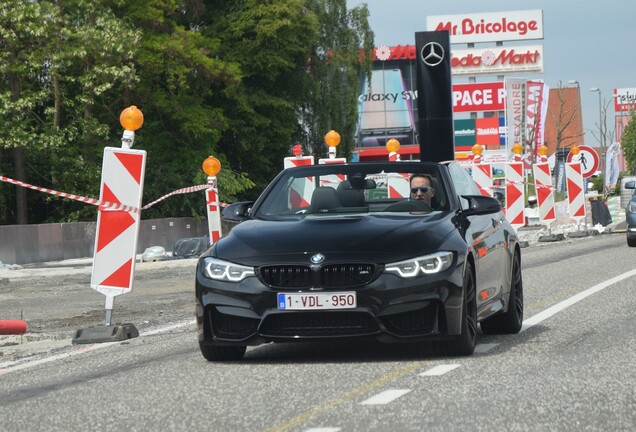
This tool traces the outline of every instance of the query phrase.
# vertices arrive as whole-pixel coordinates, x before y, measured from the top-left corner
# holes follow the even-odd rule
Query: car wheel
[[[636,247],[636,239],[633,239],[627,238],[627,245],[630,247]]]
[[[519,254],[515,252],[513,260],[508,310],[505,313],[496,315],[482,321],[480,326],[484,334],[511,334],[518,333],[521,329],[523,321],[523,311],[524,307],[523,298],[523,287],[520,260]]]
[[[220,346],[206,345],[199,341],[199,345],[202,355],[209,361],[234,361],[242,359],[246,351],[246,346]]]
[[[464,300],[462,316],[461,334],[448,341],[443,342],[444,351],[449,355],[457,356],[472,355],[476,346],[477,332],[477,318],[476,295],[476,288],[472,269],[472,265],[468,264],[464,276]]]

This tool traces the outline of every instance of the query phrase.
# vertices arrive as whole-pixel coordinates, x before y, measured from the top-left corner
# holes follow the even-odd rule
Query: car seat
[[[328,187],[316,187],[312,194],[310,208],[310,213],[324,213],[334,209],[342,207],[342,205],[335,189],[327,186]]]
[[[349,181],[345,179],[345,181],[340,182],[336,190],[341,203],[345,207],[361,207],[365,206],[365,202],[364,191],[361,189],[354,189]]]

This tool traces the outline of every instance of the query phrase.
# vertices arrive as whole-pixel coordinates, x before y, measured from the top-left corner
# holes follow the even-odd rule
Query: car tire
[[[636,247],[636,239],[633,239],[627,238],[627,245],[630,247]]]
[[[199,345],[202,355],[209,361],[235,361],[240,360],[243,358],[246,351],[246,346],[219,346],[207,345],[199,341]]]
[[[456,356],[463,356],[472,355],[476,346],[477,334],[477,317],[476,294],[476,289],[472,265],[468,264],[465,269],[463,288],[464,286],[464,302],[462,310],[462,316],[461,333],[449,340],[442,342],[442,349],[447,355]]]
[[[484,334],[516,334],[521,330],[523,322],[523,313],[524,309],[523,294],[523,285],[520,261],[520,255],[516,252],[514,255],[511,276],[509,300],[508,310],[504,313],[496,315],[486,319],[481,322],[481,329]]]

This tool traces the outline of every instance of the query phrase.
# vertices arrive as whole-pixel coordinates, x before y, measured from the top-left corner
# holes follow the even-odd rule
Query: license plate
[[[345,292],[331,293],[324,292],[320,293],[278,293],[278,310],[317,310],[340,309],[348,309],[357,307],[357,301],[356,292]]]

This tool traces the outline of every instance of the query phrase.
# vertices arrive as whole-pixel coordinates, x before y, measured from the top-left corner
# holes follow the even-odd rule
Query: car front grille
[[[315,273],[311,266],[292,265],[263,266],[258,269],[258,274],[261,280],[268,286],[273,288],[292,289],[308,288],[314,286],[329,288],[360,286],[370,283],[375,277],[376,266],[372,264],[360,263],[348,263],[344,264],[332,264],[316,267]]]
[[[334,264],[321,267],[320,274],[321,282],[323,287],[336,287],[358,285],[363,285],[369,283],[374,276],[375,266],[370,264]]]
[[[309,266],[293,265],[282,265],[280,266],[264,266],[259,269],[259,274],[263,282],[270,287],[281,288],[306,288],[312,286],[312,280],[311,269]]]
[[[258,331],[262,336],[269,337],[324,337],[369,335],[377,333],[379,329],[378,325],[370,314],[362,312],[342,312],[331,311],[327,312],[302,312],[294,313],[272,314],[265,318]]]

